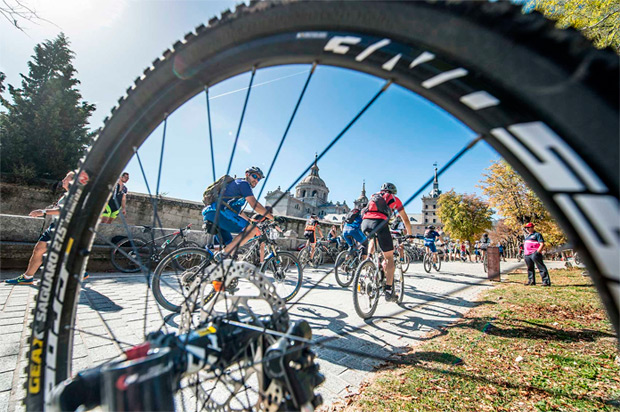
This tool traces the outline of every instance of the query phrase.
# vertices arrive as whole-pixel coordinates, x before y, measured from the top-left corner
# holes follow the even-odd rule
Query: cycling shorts
[[[112,219],[116,219],[118,217],[120,210],[120,209],[115,210],[113,211],[108,203],[106,205],[103,215],[102,213],[102,217],[108,217]]]
[[[232,241],[232,233],[239,233],[243,231],[249,222],[232,211],[227,209],[220,210],[220,212],[217,224],[222,237],[222,243],[225,245]],[[215,223],[216,210],[207,210],[208,207],[202,211],[203,221],[209,221]]]
[[[434,242],[430,242],[426,241],[424,242],[424,246],[429,248],[432,253],[436,253],[437,251],[436,246]]]
[[[313,231],[305,231],[304,233],[304,237],[308,239],[310,243],[314,244],[315,242],[316,244],[315,232]]]
[[[55,226],[55,224],[53,221],[48,228],[42,233],[38,240],[39,241],[45,242],[49,242],[51,240],[52,232]]]
[[[370,232],[374,231],[381,224],[381,228],[376,232],[376,236],[380,247],[383,252],[389,252],[394,250],[393,240],[390,233],[389,226],[385,223],[383,223],[388,221],[382,219],[364,219],[362,222],[362,230],[364,234],[368,236]]]

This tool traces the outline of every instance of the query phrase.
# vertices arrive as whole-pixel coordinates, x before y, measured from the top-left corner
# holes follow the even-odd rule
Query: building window
[[[317,193],[317,191],[313,191],[312,193],[312,197],[316,197]]]
[[[425,209],[429,208],[428,207],[427,203],[426,205],[425,203]]]
[[[434,215],[436,215],[434,211],[433,214]]]
[[[425,219],[425,223],[428,223],[428,219]]]
[[[437,208],[436,207],[436,204],[433,204],[433,209]]]
[[[433,219],[433,223],[436,223],[436,219]]]
[[[303,190],[301,196],[301,197],[305,197],[306,196],[306,192],[307,191]]]

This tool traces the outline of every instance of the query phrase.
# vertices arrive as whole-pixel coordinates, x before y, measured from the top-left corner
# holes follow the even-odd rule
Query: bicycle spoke
[[[284,142],[287,136],[296,114],[299,107],[304,96],[311,79],[316,69],[317,63],[315,62],[312,67],[307,78],[288,123],[272,161],[258,195],[256,198],[259,200],[268,181],[272,171],[275,163],[278,157]]]
[[[208,124],[209,137],[210,149],[211,159],[213,178],[213,183],[217,180],[215,168],[214,151],[214,147],[212,134],[211,117],[209,95],[209,90],[207,86],[204,87],[206,98],[206,104]]]

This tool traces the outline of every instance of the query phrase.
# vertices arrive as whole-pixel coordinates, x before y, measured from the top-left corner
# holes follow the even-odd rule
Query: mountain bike
[[[335,278],[338,284],[343,287],[348,287],[352,282],[357,268],[362,259],[363,250],[359,247],[354,247],[340,252],[335,261],[334,268],[334,272]]]
[[[155,265],[159,263],[163,257],[169,254],[176,249],[188,247],[202,247],[196,242],[187,240],[186,232],[190,230],[192,224],[188,224],[185,228],[181,228],[176,232],[158,237],[154,237],[148,241],[137,237],[129,238],[125,238],[116,243],[110,254],[111,262],[116,269],[122,272],[129,273],[140,272],[142,265],[149,263]],[[144,233],[151,233],[153,229],[148,226],[142,226]],[[165,241],[160,244],[158,243],[165,238]],[[178,266],[180,270],[182,266]]]
[[[410,265],[411,259],[409,254],[406,250],[404,246],[408,244],[407,240],[411,238],[408,236],[398,236],[394,238],[396,241],[394,252],[394,258],[396,266],[403,274],[406,273]],[[398,245],[403,244],[403,250],[402,257]]]
[[[80,338],[78,305],[82,279],[98,229],[97,223],[113,184],[153,131],[165,133],[167,121],[182,105],[202,93],[209,117],[209,91],[226,79],[247,77],[251,80],[265,68],[292,64],[306,68],[308,74],[281,140],[283,144],[291,124],[294,129],[297,109],[304,110],[305,92],[315,86],[313,74],[328,66],[380,82],[376,94],[359,105],[360,110],[325,147],[284,191],[292,189],[316,160],[324,159],[331,148],[348,137],[347,131],[372,108],[374,103],[398,86],[398,92],[431,101],[470,128],[475,136],[439,170],[438,176],[458,163],[464,154],[484,140],[518,172],[541,199],[579,251],[617,333],[619,321],[618,300],[612,291],[618,286],[618,238],[609,222],[619,222],[618,113],[619,69],[618,56],[609,50],[596,50],[574,30],[561,31],[538,14],[522,14],[520,8],[506,2],[251,2],[197,27],[146,67],[107,117],[78,169],[48,251],[34,317],[29,351],[26,408],[42,411],[67,378],[81,376],[72,343]],[[263,362],[244,359],[234,368],[212,368],[207,372],[233,386],[226,399],[215,401],[214,391],[199,385],[209,381],[201,356],[193,356],[180,393],[196,402],[196,408],[225,409],[242,401],[241,409],[259,409],[268,398],[273,409],[300,409],[304,404],[290,405],[296,394],[287,384],[273,388],[247,381],[243,373],[260,378]],[[180,334],[206,333],[205,323],[191,323],[191,311],[181,309],[187,318]],[[103,389],[106,400],[124,394],[112,384]],[[262,360],[263,348],[250,346],[244,355]],[[289,373],[284,349],[272,364],[284,364],[284,377]],[[141,388],[141,394],[166,394],[171,385],[156,390]],[[241,334],[256,325],[229,322]],[[150,377],[142,368],[131,375],[139,382]],[[161,144],[160,158],[169,160],[168,146]],[[262,328],[264,340],[277,335]],[[90,391],[76,391],[75,402]],[[155,206],[159,193],[149,193]],[[215,314],[201,311],[209,322]],[[252,94],[251,82],[247,88],[247,102]],[[122,411],[122,403],[107,407]],[[160,171],[147,179],[161,178]],[[234,146],[228,163],[234,162]],[[183,351],[189,359],[191,346]],[[175,407],[185,404],[175,398]],[[257,402],[246,402],[245,394]],[[195,303],[202,304],[202,294]]]
[[[319,243],[317,240],[315,247],[314,255],[311,256],[312,248],[309,244],[299,251],[297,258],[302,266],[302,268],[306,268],[308,266],[315,268],[319,267],[323,261],[323,250],[319,247]]]
[[[152,279],[152,288],[154,297],[159,304],[166,309],[175,312],[180,312],[183,305],[187,299],[192,282],[203,273],[215,262],[213,252],[204,248],[185,248],[174,251],[163,259],[154,271]],[[261,243],[265,242],[267,254],[264,261],[260,266],[259,270],[273,285],[277,294],[287,302],[293,299],[300,290],[303,279],[303,271],[300,263],[292,253],[280,251],[275,241],[268,235],[268,231],[272,229],[275,223],[267,221],[257,225],[260,234],[252,239],[251,248],[258,248]],[[212,285],[205,298],[205,304],[214,297],[218,290],[218,285]],[[233,296],[238,289],[234,283],[226,292]],[[243,260],[243,254],[234,260]],[[179,262],[183,269],[178,268]]]
[[[380,297],[385,294],[386,277],[383,265],[384,259],[383,255],[378,246],[377,238],[374,234],[370,240],[374,243],[374,252],[365,260],[359,264],[353,280],[353,302],[356,313],[362,318],[365,319],[372,317],[377,308]],[[402,304],[404,296],[404,275],[402,270],[398,271],[395,270],[393,282],[393,293],[396,294],[396,302],[398,305]]]
[[[436,253],[437,258],[436,262],[435,262],[433,257],[434,253],[427,251],[424,255],[423,260],[423,264],[424,270],[428,273],[430,273],[432,268],[433,268],[438,272],[440,271],[441,265],[441,259],[438,252]]]

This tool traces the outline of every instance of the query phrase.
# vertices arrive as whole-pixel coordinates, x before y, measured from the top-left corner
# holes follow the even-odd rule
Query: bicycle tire
[[[403,261],[400,262],[400,267],[402,274],[406,273],[409,268],[410,264],[410,259],[409,255],[405,250],[405,253],[403,253]]]
[[[439,256],[437,256],[437,262],[435,264],[434,269],[438,272],[440,271],[441,267],[441,257]]]
[[[432,261],[429,254],[428,253],[424,255],[423,260],[423,264],[424,270],[428,273],[430,273],[432,268]]]
[[[145,257],[149,258],[151,249],[146,241],[140,238],[128,239],[130,238],[125,238],[117,243],[110,253],[110,259],[113,266],[118,270],[124,273],[133,273],[141,271],[141,266],[135,263],[120,252],[121,248],[132,257],[140,261]],[[149,266],[150,260],[142,261],[142,265]]]
[[[374,262],[370,259],[367,259],[359,265],[354,277],[352,290],[353,302],[356,313],[363,319],[367,319],[373,316],[377,308],[381,290],[381,286],[379,282],[378,270]],[[369,299],[369,307],[367,311],[362,308],[362,300]],[[364,270],[370,271],[366,274]]]
[[[309,265],[310,261],[309,254],[310,254],[310,250],[308,246],[305,246],[298,254],[298,260],[304,269]]]
[[[301,288],[303,280],[303,270],[299,261],[293,253],[277,251],[277,256],[273,256],[265,261],[259,270],[264,274],[267,275],[270,269],[273,274],[268,277],[273,283],[279,296],[287,302],[291,301],[297,294]],[[286,274],[286,279],[278,279],[276,274],[284,259],[288,259],[284,268],[292,270],[291,275]],[[283,289],[282,283],[287,279],[292,279],[294,283],[294,289],[284,296],[278,291]]]
[[[166,116],[205,87],[248,70],[261,60],[262,67],[285,63],[308,63],[316,61],[390,78],[453,113],[473,129],[510,162],[547,205],[585,260],[614,327],[618,325],[618,303],[611,289],[618,286],[617,237],[608,221],[617,222],[618,208],[618,59],[611,51],[597,51],[574,30],[560,31],[539,15],[521,15],[518,7],[505,3],[441,3],[320,2],[284,3],[269,2],[242,6],[206,26],[201,26],[153,63],[120,100],[80,167],[77,183],[71,187],[57,226],[66,232],[56,248],[67,253],[49,253],[44,274],[45,294],[39,293],[34,324],[29,357],[29,382],[36,377],[30,371],[49,370],[49,376],[41,376],[37,390],[28,389],[27,408],[40,411],[52,385],[70,375],[72,328],[60,331],[49,319],[58,319],[58,324],[73,325],[80,279],[87,262],[97,221],[114,182],[134,153],[126,148],[138,147]],[[384,50],[362,61],[355,60],[355,53],[378,37],[411,47],[411,51],[432,50],[438,64],[417,65],[420,70],[411,71],[405,57],[390,72],[383,68],[395,50]],[[352,32],[364,40],[342,54],[324,52],[325,38],[295,35],[307,33],[334,33],[343,31]],[[456,62],[478,75],[430,88],[420,85],[443,67],[455,67]],[[461,104],[464,89],[473,92],[483,83],[502,104],[473,110]],[[524,150],[523,125],[542,127],[549,144]],[[530,161],[539,152],[559,173],[541,173]],[[559,165],[547,156],[551,149],[561,147],[566,161]],[[292,36],[286,45],[264,40],[285,37]]]
[[[402,272],[399,274],[394,273],[393,291],[398,294],[397,295],[396,304],[401,305],[404,299],[405,289],[405,282],[404,273]]]
[[[188,288],[195,275],[184,284],[181,279],[183,272],[179,273],[177,264],[177,260],[181,257],[189,255],[200,257],[200,261],[195,263],[200,264],[205,260],[212,261],[212,256],[208,251],[203,248],[188,247],[176,250],[164,257],[157,266],[153,273],[151,286],[154,297],[158,304],[167,310],[177,313],[181,311],[181,304],[187,295],[182,293],[183,288]],[[171,302],[164,294],[162,290],[162,283],[172,289],[178,287],[182,291],[177,291],[180,295],[181,303]],[[170,281],[162,282],[162,276],[170,263],[174,274],[174,279]]]
[[[355,271],[358,266],[354,264],[357,260],[357,256],[352,257],[353,262],[349,262],[347,258],[350,252],[345,250],[340,253],[336,259],[334,266],[334,273],[336,281],[340,286],[345,288],[351,285],[353,281]],[[342,264],[345,264],[344,272],[343,269],[339,269]]]

